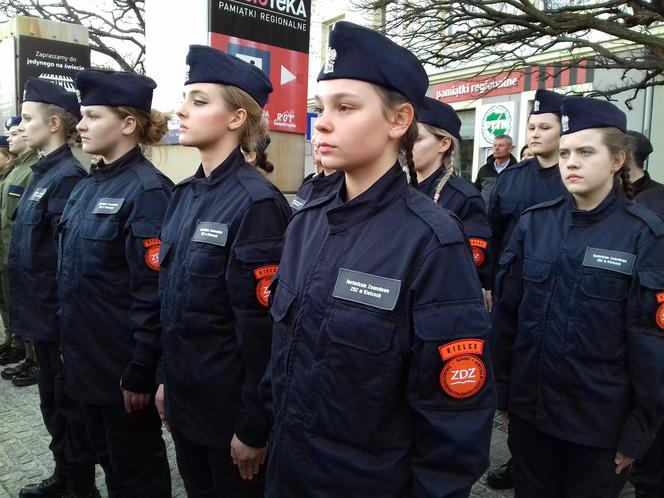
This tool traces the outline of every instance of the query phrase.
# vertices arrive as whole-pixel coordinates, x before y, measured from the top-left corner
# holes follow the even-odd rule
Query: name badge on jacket
[[[17,185],[9,185],[8,195],[13,197],[20,198],[22,195],[25,189],[24,187]]]
[[[47,190],[47,188],[36,188],[33,192],[30,198],[30,201],[38,201],[43,197]]]
[[[113,214],[118,213],[125,200],[124,198],[99,198],[91,214]]]
[[[306,204],[306,200],[303,199],[297,196],[295,196],[292,200],[290,204],[291,208],[297,211],[299,211]]]
[[[191,241],[212,244],[220,246],[225,246],[228,236],[228,224],[209,222],[199,222],[193,235]]]
[[[636,258],[634,254],[624,252],[588,247],[586,250],[583,262],[583,266],[597,268],[621,273],[632,276]]]
[[[395,308],[398,298],[401,284],[400,280],[393,279],[346,269],[340,268],[333,293],[333,297],[371,306],[377,308],[390,311]]]

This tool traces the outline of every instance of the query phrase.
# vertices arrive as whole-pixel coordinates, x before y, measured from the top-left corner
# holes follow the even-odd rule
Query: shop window
[[[460,132],[462,139],[459,167],[459,174],[466,179],[471,180],[472,176],[472,167],[474,148],[475,113],[475,112],[475,108],[470,110],[456,111],[461,121],[461,128]]]

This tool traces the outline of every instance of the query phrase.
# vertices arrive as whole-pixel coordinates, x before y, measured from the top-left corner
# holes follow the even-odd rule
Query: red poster
[[[248,62],[256,65],[268,74],[274,88],[265,107],[268,116],[270,129],[276,131],[305,134],[307,124],[307,110],[306,106],[308,67],[308,54],[300,52],[215,33],[211,33],[211,46],[240,58]]]

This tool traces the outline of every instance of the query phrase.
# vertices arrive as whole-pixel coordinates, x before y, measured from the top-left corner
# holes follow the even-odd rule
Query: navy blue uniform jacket
[[[536,158],[531,158],[504,170],[498,177],[498,181],[492,193],[488,213],[492,237],[491,247],[495,258],[497,260],[508,241],[521,213],[526,209],[537,204],[555,199],[563,195],[567,192],[561,179],[558,165],[543,169]]]
[[[60,226],[60,255],[58,269],[58,286],[60,298],[62,329],[62,346],[66,387],[71,397],[87,404],[112,405],[123,399],[120,385],[131,392],[150,393],[156,388],[155,372],[159,357],[160,334],[158,289],[159,247],[158,237],[164,213],[171,194],[172,182],[161,173],[135,148],[112,163],[94,168],[74,189],[63,214]]]
[[[493,285],[493,275],[492,254],[489,246],[491,235],[485,205],[480,193],[472,183],[456,175],[451,175],[440,194],[438,205],[455,213],[462,222],[472,250],[475,263],[482,287],[486,289],[491,289]],[[419,184],[417,189],[433,200],[436,188],[445,170],[441,168]]]
[[[598,207],[590,211],[575,210],[571,195],[532,208],[523,214],[502,257],[496,283],[493,326],[495,341],[493,349],[499,407],[535,425],[538,430],[563,440],[598,448],[616,448],[628,457],[639,458],[649,446],[664,415],[664,282],[664,222],[653,213],[612,192]]]
[[[342,180],[343,182],[344,172],[336,171],[329,175],[319,174],[314,175],[306,179],[300,187],[294,198],[291,201],[290,205],[293,212],[297,212],[308,202],[326,194],[339,185]]]
[[[229,448],[234,432],[246,445],[264,447],[269,433],[269,415],[258,397],[258,386],[269,361],[271,338],[271,329],[267,308],[268,288],[281,257],[282,239],[290,214],[288,204],[279,191],[252,166],[246,164],[238,148],[206,178],[201,166],[195,175],[177,185],[162,228],[160,284],[163,334],[163,379],[165,386],[166,417],[173,428],[194,443],[208,447]]]
[[[347,203],[343,181],[335,192],[308,203],[292,219],[285,238],[284,252],[270,309],[274,324],[270,377],[274,407],[274,424],[270,439],[266,496],[271,497],[465,497],[486,468],[495,402],[493,375],[485,343],[490,325],[471,254],[459,220],[408,185],[402,169],[397,164],[365,192]]]
[[[87,173],[73,155],[68,145],[64,145],[32,165],[33,178],[17,205],[8,261],[9,283],[10,288],[9,313],[12,318],[9,325],[10,332],[31,340],[55,342],[60,341],[60,327],[58,309],[58,294],[56,278],[57,256],[57,226],[70,194],[76,185]]]

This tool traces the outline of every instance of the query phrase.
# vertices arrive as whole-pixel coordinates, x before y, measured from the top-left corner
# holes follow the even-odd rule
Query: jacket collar
[[[137,146],[129,151],[119,158],[111,163],[106,164],[102,161],[101,161],[92,167],[90,173],[97,181],[103,181],[113,177],[122,172],[132,164],[141,161],[144,157],[139,147]]]
[[[345,181],[340,183],[340,188],[336,190],[336,194],[332,202],[331,207],[327,213],[329,224],[340,229],[344,229],[371,217],[376,213],[383,209],[406,191],[409,187],[406,176],[399,163],[398,162],[362,194],[347,202],[343,201],[346,195],[346,188]]]
[[[66,143],[49,154],[38,160],[32,167],[33,171],[36,173],[44,173],[48,170],[62,161],[73,158],[73,154],[70,148]]]

